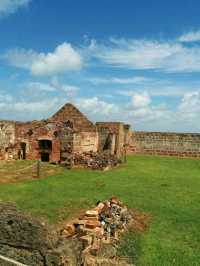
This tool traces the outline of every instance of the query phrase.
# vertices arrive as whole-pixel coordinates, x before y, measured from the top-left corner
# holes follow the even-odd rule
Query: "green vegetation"
[[[151,266],[172,266],[170,265],[185,266],[200,265],[200,160],[159,157],[137,156],[129,156],[127,164],[113,170],[106,172],[97,172],[76,169],[55,174],[47,178],[39,180],[34,180],[12,184],[6,184],[0,185],[0,200],[7,201],[15,201],[18,206],[33,213],[35,215],[43,217],[53,223],[75,216],[79,211],[95,204],[96,201],[106,199],[114,194],[119,197],[130,208],[136,208],[151,215],[152,219],[149,230],[140,235],[138,253],[138,265]],[[127,255],[131,254],[130,247],[130,238],[126,243],[121,246],[124,253],[127,247]]]
[[[138,233],[131,231],[123,235],[122,240],[121,238],[120,243],[118,249],[118,256],[122,258],[124,257],[127,258],[130,263],[137,264],[138,266],[139,255],[141,250],[140,249],[140,237],[139,233]]]
[[[0,184],[5,183],[13,183],[30,180],[36,177],[37,175],[37,162],[35,161],[27,160],[19,160],[17,161],[0,161]],[[52,174],[54,174],[63,171],[63,169],[55,165],[53,165],[46,163],[41,163],[40,165],[42,176],[42,177],[46,177]]]

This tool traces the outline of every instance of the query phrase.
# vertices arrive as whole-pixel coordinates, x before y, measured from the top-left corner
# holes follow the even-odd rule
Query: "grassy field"
[[[14,183],[24,181],[31,180],[37,177],[37,162],[35,161],[30,161],[20,160],[18,161],[0,161],[0,184],[10,183]],[[58,173],[63,171],[63,169],[55,165],[53,165],[46,163],[41,163],[40,166],[42,177],[44,178],[52,174]]]
[[[152,219],[149,229],[145,233],[141,235],[137,243],[139,256],[138,265],[149,266],[169,266],[174,265],[187,266],[200,266],[200,160],[159,157],[137,156],[128,156],[128,164],[107,172],[95,172],[75,169],[52,175],[45,179],[9,184],[4,184],[0,185],[0,200],[7,201],[15,201],[19,207],[29,211],[35,215],[43,217],[53,223],[72,217],[81,210],[93,205],[99,200],[104,200],[112,195],[116,195],[131,208],[136,208],[151,215]]]

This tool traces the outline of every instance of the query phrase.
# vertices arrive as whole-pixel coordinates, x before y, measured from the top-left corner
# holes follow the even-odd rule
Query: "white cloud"
[[[200,41],[200,31],[193,31],[186,33],[180,36],[178,39],[180,42],[193,42]]]
[[[189,46],[177,39],[176,40],[166,41],[138,39],[111,39],[105,43],[98,43],[94,40],[86,47],[75,49],[68,43],[64,43],[56,47],[55,51],[48,53],[38,53],[32,50],[16,49],[8,51],[4,58],[8,60],[14,66],[27,69],[34,75],[39,76],[44,76],[53,75],[71,70],[80,70],[84,60],[85,65],[91,67],[108,66],[128,69],[145,70],[157,70],[165,72],[200,72],[200,45],[195,44]],[[143,77],[138,76],[128,77],[129,78],[117,77],[95,77],[87,80],[95,84],[137,84],[145,81]],[[192,33],[188,33],[188,35],[192,41]],[[187,39],[183,36],[178,39]],[[197,41],[197,31],[195,37]]]
[[[42,54],[39,60],[33,62],[31,66],[31,72],[35,75],[50,75],[71,70],[78,70],[81,68],[82,62],[81,58],[78,52],[73,48],[72,48],[71,44],[65,43],[64,43],[60,45],[55,49],[54,53]]]
[[[37,61],[41,59],[42,54],[36,53],[36,52],[32,50],[18,49],[14,49],[10,50],[2,57],[7,60],[10,64],[19,68],[29,69],[30,71],[32,64],[36,61]]]
[[[200,71],[200,46],[196,46],[188,47],[178,41],[170,41],[168,42],[160,41],[140,40],[130,39],[112,39],[105,44],[94,43],[91,53],[91,57],[95,58],[99,60],[103,63],[115,67],[130,69],[143,69],[160,70],[166,72],[189,72]]]
[[[37,93],[40,92],[52,92],[56,90],[55,87],[52,86],[48,84],[39,82],[30,82],[26,84],[25,85],[25,89],[29,89],[28,90],[33,92],[36,91]]]
[[[50,82],[50,85],[54,88],[60,91],[61,92],[66,92],[68,97],[73,98],[71,97],[75,97],[76,93],[78,92],[80,88],[77,86],[75,86],[73,85],[60,83],[60,82],[57,77],[53,77]]]
[[[98,97],[83,98],[77,97],[72,100],[73,103],[93,121],[121,121],[126,123],[130,123],[133,127],[133,129],[141,130],[172,131],[183,131],[198,132],[200,129],[199,121],[200,103],[200,92],[186,93],[182,98],[176,109],[173,111],[169,109],[169,107],[163,104],[155,104],[147,93],[135,94],[135,98],[131,95],[125,105],[120,102],[113,101],[111,102],[105,101]],[[59,94],[54,96],[48,95],[45,97],[41,97],[41,93],[37,93],[38,97],[32,97],[32,95],[26,95],[26,97],[13,97],[8,94],[2,93],[0,95],[0,109],[1,119],[6,119],[29,120],[47,118],[51,116],[55,112],[64,104],[69,101],[67,95],[60,97]]]
[[[98,77],[88,78],[87,80],[92,83],[96,85],[99,84],[135,84],[142,83],[146,82],[150,80],[151,79],[140,76],[136,76],[134,77],[121,78],[115,77],[106,78]]]
[[[34,100],[30,101],[29,99],[23,100],[19,100],[15,99],[11,102],[0,101],[0,107],[1,119],[8,119],[15,120],[13,119],[25,121],[30,120],[47,118],[52,114],[52,110],[56,110],[58,108],[59,104],[59,99],[55,97],[55,98],[51,99],[39,100]]]
[[[8,103],[13,101],[13,97],[11,95],[4,93],[0,93],[0,102],[3,102]]]
[[[61,98],[61,99],[65,98],[69,101],[73,99],[76,95],[79,89],[79,87],[63,83],[60,83],[57,78],[52,78],[52,79],[49,83],[39,82],[27,82],[23,84],[19,87],[19,91],[18,95],[26,99],[30,99],[30,101],[34,101],[35,102],[45,98],[51,98],[52,96]],[[1,101],[1,96],[0,99]]]
[[[80,109],[82,111],[95,121],[120,121],[126,123],[130,123],[133,127],[133,125],[137,125],[137,127],[144,128],[143,127],[150,122],[152,127],[156,122],[165,120],[169,119],[171,112],[163,105],[159,105],[155,106],[151,104],[151,99],[147,95],[141,94],[140,96],[138,93],[136,99],[134,103],[132,101],[132,97],[130,97],[129,101],[126,105],[107,102],[108,101],[103,101],[97,97],[87,98],[79,98],[73,103],[78,106]]]
[[[19,8],[27,6],[31,0],[1,0],[0,3],[0,16],[9,14],[13,13]]]
[[[27,96],[21,99],[14,98],[10,99],[8,98],[6,102],[4,97],[0,97],[0,107],[1,119],[9,119],[14,120],[14,119],[26,121],[29,120],[48,118],[55,112],[64,104],[69,101],[69,97],[67,95],[62,97],[58,95],[53,97],[49,96],[42,98],[38,94],[38,97],[34,98],[30,95],[25,95]],[[87,98],[79,98],[75,97],[72,101],[75,105],[89,117],[95,121],[99,120],[110,120],[116,113],[117,117],[119,113],[118,108],[115,104],[106,102],[101,100],[97,97]]]
[[[81,98],[76,100],[75,102],[77,105],[79,107],[87,113],[89,113],[93,115],[95,114],[96,115],[100,114],[101,116],[101,117],[105,115],[105,116],[109,117],[107,116],[118,113],[118,108],[115,104],[106,102],[102,100],[101,100],[97,97],[93,97],[91,98]]]
[[[149,96],[154,97],[182,97],[186,93],[189,91],[200,90],[197,88],[200,88],[200,83],[193,84],[190,80],[187,82],[183,81],[183,82],[172,81],[163,79],[163,80],[158,79],[154,79],[152,78],[147,82],[141,83],[140,86],[134,86],[127,89],[127,88],[121,89],[123,88],[121,88],[115,92],[118,94],[124,96],[133,96],[137,93],[142,94],[140,93],[147,92]]]
[[[200,109],[200,92],[194,91],[195,92],[186,93],[183,97],[181,101],[181,103],[178,108],[178,111],[182,118],[187,119],[191,119],[197,117],[199,117]]]
[[[150,96],[146,93],[140,94],[136,93],[138,94],[134,94],[132,97],[132,102],[134,107],[137,108],[143,108],[148,106],[149,104],[150,106],[151,100]]]
[[[16,49],[8,51],[4,57],[11,65],[29,70],[33,75],[38,76],[46,76],[64,72],[68,71],[72,71],[79,70],[82,65],[82,59],[79,53],[68,43],[64,43],[58,46],[57,46],[54,52],[45,54],[46,53],[38,53],[32,50]]]

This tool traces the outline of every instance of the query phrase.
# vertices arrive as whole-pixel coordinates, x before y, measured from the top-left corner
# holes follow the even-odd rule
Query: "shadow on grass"
[[[120,241],[118,248],[118,256],[124,258],[126,258],[130,264],[131,263],[137,265],[141,251],[141,240],[140,242],[141,237],[141,233],[136,232],[133,230],[131,230],[123,235]]]

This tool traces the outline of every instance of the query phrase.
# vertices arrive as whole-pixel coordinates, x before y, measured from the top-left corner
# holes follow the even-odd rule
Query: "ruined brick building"
[[[50,118],[46,120],[27,122],[5,121],[4,120],[0,121],[0,159],[6,160],[9,159],[26,159],[48,161],[58,163],[64,161],[68,155],[73,153],[94,152],[98,152],[107,151],[111,154],[121,155],[125,146],[131,138],[130,126],[119,122],[112,123],[104,122],[94,124],[74,106],[68,103]]]

